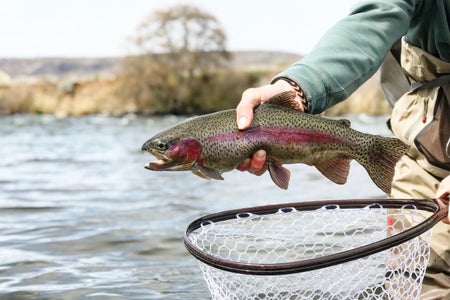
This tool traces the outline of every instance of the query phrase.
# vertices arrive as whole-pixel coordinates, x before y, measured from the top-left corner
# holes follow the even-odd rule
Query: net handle
[[[448,213],[448,207],[441,208],[436,200],[414,199],[378,199],[375,201],[372,199],[350,199],[348,200],[328,200],[260,206],[234,210],[230,210],[205,216],[193,221],[186,230],[183,237],[186,248],[191,254],[199,260],[213,267],[227,271],[236,273],[258,275],[280,275],[305,272],[333,266],[368,256],[383,251],[412,239],[427,231],[440,221],[446,217]],[[236,218],[236,215],[240,213],[249,213],[257,215],[265,215],[275,213],[284,208],[294,208],[299,211],[309,211],[319,209],[325,206],[333,205],[342,209],[352,209],[363,208],[372,204],[378,204],[387,209],[399,209],[411,206],[423,211],[431,212],[433,214],[420,223],[402,232],[370,244],[326,256],[294,262],[270,264],[248,263],[242,263],[225,260],[206,253],[200,250],[190,241],[189,236],[192,232],[200,227],[206,222],[218,222]]]

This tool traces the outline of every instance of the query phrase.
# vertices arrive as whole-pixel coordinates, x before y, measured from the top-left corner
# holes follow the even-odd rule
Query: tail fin
[[[378,136],[374,136],[368,152],[364,159],[358,159],[358,161],[367,171],[373,182],[382,190],[386,193],[390,193],[393,178],[395,170],[395,166],[398,161],[407,151],[409,147],[397,138],[390,138]]]

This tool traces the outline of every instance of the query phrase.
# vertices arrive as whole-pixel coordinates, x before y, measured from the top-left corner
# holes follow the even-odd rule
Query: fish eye
[[[156,142],[155,140],[155,144],[159,151],[160,150],[167,150],[168,148],[168,144],[160,140],[157,140]]]

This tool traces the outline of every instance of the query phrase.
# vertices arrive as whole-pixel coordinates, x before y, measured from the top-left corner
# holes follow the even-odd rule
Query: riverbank
[[[64,80],[51,81],[46,79],[35,79],[19,80],[11,83],[10,87],[0,87],[0,114],[5,115],[20,113],[43,114],[51,114],[59,117],[74,116],[78,116],[91,114],[122,115],[128,113],[137,113],[136,108],[126,103],[117,97],[116,92],[118,82],[115,77],[105,78],[85,78],[74,81]]]
[[[118,116],[130,113],[148,115],[165,113],[155,108],[162,105],[151,101],[142,101],[142,91],[128,92],[137,88],[132,81],[120,74],[120,59],[106,58],[108,59],[60,59],[0,60],[0,69],[5,70],[0,74],[0,115],[7,115],[19,113],[42,114],[49,114],[61,117],[100,114]],[[243,90],[249,87],[267,83],[275,75],[289,65],[300,58],[300,56],[286,53],[262,52],[235,52],[225,75],[216,76],[214,83],[203,90],[199,96],[191,101],[196,103],[187,109],[177,109],[176,114],[200,114],[235,107]],[[356,114],[363,113],[371,115],[389,114],[390,108],[385,100],[378,82],[377,74],[344,102],[327,111],[325,115]],[[135,97],[136,93],[140,93],[139,98]],[[151,94],[147,97],[143,100],[151,98]]]

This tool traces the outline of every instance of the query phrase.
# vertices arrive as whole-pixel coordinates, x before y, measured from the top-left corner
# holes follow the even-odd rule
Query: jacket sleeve
[[[355,6],[349,15],[335,25],[325,34],[314,48],[312,52],[275,77],[272,82],[284,77],[293,80],[302,88],[308,101],[308,109],[310,113],[316,114],[321,112],[345,99],[376,72],[392,45],[406,33],[419,0],[386,0],[384,1],[365,1]]]

